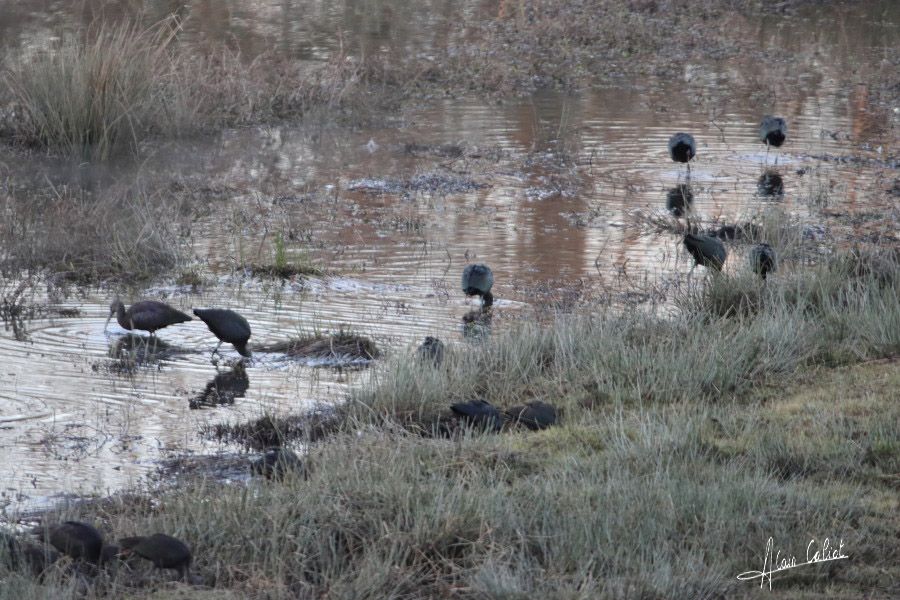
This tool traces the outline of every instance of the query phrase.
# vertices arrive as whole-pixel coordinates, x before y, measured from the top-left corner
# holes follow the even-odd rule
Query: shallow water
[[[164,280],[142,290],[119,290],[129,298],[160,298],[185,311],[200,305],[236,308],[251,322],[256,345],[342,328],[371,337],[389,353],[407,352],[427,334],[466,345],[462,318],[478,304],[459,293],[459,275],[467,262],[485,261],[494,269],[496,301],[492,332],[536,315],[546,306],[561,310],[600,298],[621,302],[683,276],[692,266],[675,236],[642,225],[641,215],[667,219],[667,192],[685,180],[685,170],[668,159],[665,142],[674,131],[691,131],[700,146],[691,174],[695,219],[733,223],[776,205],[814,231],[848,240],[897,219],[897,197],[886,192],[897,178],[897,107],[880,107],[858,78],[899,37],[897,6],[874,2],[855,16],[808,14],[747,29],[773,56],[779,76],[753,64],[687,64],[678,80],[639,81],[573,95],[549,92],[502,103],[474,98],[433,101],[388,118],[378,127],[356,129],[300,124],[233,130],[212,138],[162,144],[139,169],[147,181],[213,182],[218,193],[192,232],[193,249],[206,281],[199,291]],[[144,358],[139,343],[132,351],[141,362],[133,368],[110,353],[128,337],[114,322],[103,332],[113,290],[90,288],[63,300],[36,297],[55,309],[77,309],[77,315],[34,318],[0,332],[0,502],[10,510],[38,506],[65,493],[107,493],[135,482],[168,456],[236,451],[197,434],[202,425],[297,411],[342,400],[349,386],[363,383],[369,371],[257,352],[229,403],[211,406],[196,400],[219,372],[208,360],[216,339],[197,321],[159,331],[168,351]],[[339,43],[337,28],[351,32],[357,46],[401,45],[420,52],[445,41],[455,3],[418,4],[404,26],[394,15],[400,3],[190,3],[184,44],[232,37],[248,53],[267,46],[311,61],[327,59]],[[0,2],[0,41],[39,47],[72,15],[66,4]],[[252,278],[239,265],[272,261],[272,241],[279,231],[285,236],[288,262],[309,258],[332,275],[283,281]],[[789,142],[768,156],[755,136],[760,115],[770,109],[789,120]],[[3,160],[8,171],[45,169],[61,178],[64,169],[50,161],[19,162],[11,155]],[[783,195],[760,194],[765,159],[782,179]],[[783,47],[801,48],[808,61],[785,66],[776,57]],[[807,200],[824,190],[834,202],[825,209]],[[744,269],[738,247],[725,269]],[[777,98],[760,98],[759,89],[777,89]],[[227,360],[238,358],[231,347],[222,347]],[[101,3],[107,11],[121,10],[118,3]]]

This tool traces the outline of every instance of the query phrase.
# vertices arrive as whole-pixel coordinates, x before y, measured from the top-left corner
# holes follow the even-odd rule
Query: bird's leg
[[[689,160],[686,164],[687,168],[687,175],[686,180],[689,184],[691,177],[691,171],[690,162]]]
[[[214,360],[214,358],[218,353],[219,355],[219,347],[220,347],[222,343],[221,339],[211,354],[211,362],[216,366],[218,361]]]

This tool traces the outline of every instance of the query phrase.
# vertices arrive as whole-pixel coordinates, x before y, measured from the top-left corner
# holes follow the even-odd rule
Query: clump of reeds
[[[103,24],[83,34],[67,34],[48,48],[38,51],[28,59],[21,57],[12,64],[8,77],[8,82],[23,112],[16,133],[20,138],[77,156],[105,159],[122,147],[135,147],[147,130],[157,129],[165,119],[166,104],[165,89],[172,65],[168,50],[175,33],[174,25],[168,21],[146,29],[127,22],[115,25]]]

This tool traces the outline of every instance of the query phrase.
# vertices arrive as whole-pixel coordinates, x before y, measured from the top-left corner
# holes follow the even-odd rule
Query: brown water
[[[236,308],[251,321],[255,344],[344,328],[371,337],[390,354],[406,353],[427,334],[461,345],[470,344],[461,318],[478,305],[458,291],[462,266],[475,260],[490,263],[496,276],[494,332],[520,319],[541,317],[544,306],[563,310],[598,298],[626,301],[656,285],[682,279],[691,266],[676,237],[641,225],[641,216],[666,217],[666,192],[684,180],[684,172],[668,159],[665,142],[674,131],[691,131],[700,145],[691,180],[698,219],[733,223],[777,205],[815,236],[860,239],[876,228],[897,240],[898,199],[887,191],[898,177],[898,107],[878,106],[862,78],[900,38],[900,9],[888,1],[831,15],[803,14],[792,20],[742,26],[774,57],[770,70],[754,64],[686,64],[681,79],[639,82],[572,95],[546,92],[501,104],[469,98],[431,102],[385,120],[389,125],[357,130],[301,124],[227,131],[213,138],[165,144],[140,168],[141,178],[166,186],[173,180],[212,181],[219,193],[208,215],[194,226],[192,242],[207,281],[201,292],[163,280],[130,296],[163,299],[181,309],[210,305]],[[104,494],[140,480],[164,458],[179,454],[235,451],[197,434],[204,424],[243,421],[263,414],[295,412],[342,400],[349,386],[362,384],[371,371],[259,352],[247,368],[248,386],[239,388],[230,404],[197,408],[197,398],[218,373],[208,359],[215,340],[201,323],[186,323],[159,332],[170,351],[123,373],[115,348],[127,338],[114,322],[104,334],[111,290],[87,289],[64,300],[48,299],[54,309],[79,309],[77,316],[36,318],[0,333],[0,501],[10,510],[38,506],[65,493]],[[400,45],[418,53],[445,42],[458,11],[489,10],[491,6],[458,7],[457,3],[196,2],[179,9],[189,14],[185,44],[232,38],[249,54],[267,47],[308,60],[325,60],[344,38],[365,49]],[[0,2],[0,39],[5,47],[40,46],[61,26],[74,26],[94,12],[57,2]],[[335,275],[283,282],[249,277],[237,264],[271,261],[275,232],[286,234],[288,261],[306,256]],[[771,109],[789,122],[789,142],[767,160],[783,178],[783,197],[760,194],[765,148],[755,138],[760,115]],[[61,171],[53,162],[0,157],[9,170]],[[786,47],[809,60],[788,64],[776,58]],[[726,269],[744,269],[740,248],[733,248]],[[808,200],[824,190],[833,201],[825,209]],[[84,5],[116,13],[119,3],[88,2]],[[777,98],[759,96],[759,89],[777,89]],[[462,155],[434,148],[458,145]]]

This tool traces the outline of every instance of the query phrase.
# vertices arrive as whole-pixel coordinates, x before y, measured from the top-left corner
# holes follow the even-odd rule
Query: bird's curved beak
[[[110,311],[110,313],[105,323],[104,328],[104,332],[106,332],[108,328],[108,325],[113,315],[112,311]]]

